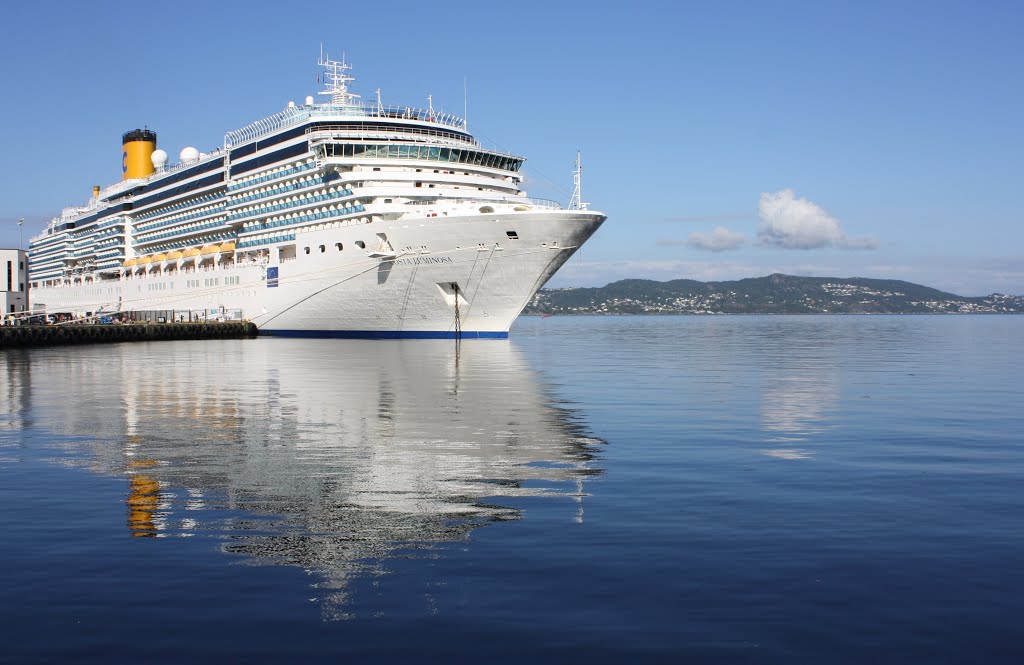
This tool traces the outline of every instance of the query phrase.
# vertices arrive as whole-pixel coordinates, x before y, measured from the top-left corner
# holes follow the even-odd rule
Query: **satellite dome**
[[[311,96],[307,96],[305,99],[305,104],[308,105],[313,105],[314,103],[314,98]]]
[[[184,163],[198,161],[200,155],[198,150],[192,146],[186,147],[179,152],[179,160]]]
[[[159,169],[163,168],[166,164],[168,159],[168,155],[165,151],[161,149],[157,149],[152,153],[151,158],[154,168]]]

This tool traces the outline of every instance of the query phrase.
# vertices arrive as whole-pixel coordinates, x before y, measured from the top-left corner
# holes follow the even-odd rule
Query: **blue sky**
[[[173,156],[188,144],[205,151],[222,144],[223,134],[314,93],[319,44],[355,64],[355,91],[370,99],[379,86],[385,103],[424,106],[429,93],[437,106],[462,114],[464,79],[468,81],[470,128],[485,145],[524,155],[529,194],[568,202],[575,150],[583,150],[585,199],[610,219],[556,277],[553,286],[598,285],[623,277],[728,279],[783,273],[905,279],[967,295],[1024,292],[1024,41],[1024,4],[1016,2],[742,2],[290,3],[241,3],[20,3],[8,8],[0,32],[0,86],[5,102],[0,109],[0,247],[18,244],[17,218],[25,217],[25,241],[65,205],[86,201],[94,184],[109,184],[119,179],[121,132],[145,125],[158,131],[160,146]]]

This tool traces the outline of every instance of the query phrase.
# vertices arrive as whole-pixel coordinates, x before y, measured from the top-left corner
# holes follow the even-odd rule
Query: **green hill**
[[[804,277],[774,274],[769,276],[731,281],[709,282],[682,279],[663,282],[639,279],[626,279],[595,288],[542,289],[525,309],[524,314],[667,314],[693,313],[760,313],[789,314],[828,313],[1024,313],[1024,296],[1008,296],[997,294],[981,297],[964,297],[904,281],[860,278]]]

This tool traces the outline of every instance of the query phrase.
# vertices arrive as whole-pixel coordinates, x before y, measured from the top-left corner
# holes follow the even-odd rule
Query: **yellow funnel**
[[[156,148],[157,134],[147,129],[136,129],[124,134],[122,142],[123,151],[122,156],[122,162],[123,180],[147,177],[155,171],[152,160],[152,154]]]

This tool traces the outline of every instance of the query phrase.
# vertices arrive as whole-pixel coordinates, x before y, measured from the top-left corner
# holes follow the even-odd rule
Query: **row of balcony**
[[[263,206],[249,210],[235,211],[227,216],[227,220],[231,221],[244,218],[268,214],[323,202],[331,201],[353,195],[353,191],[346,189],[336,191],[304,196],[292,201],[287,201],[278,204]]]
[[[243,230],[247,233],[253,233],[283,226],[288,226],[333,219],[365,211],[363,205],[333,209],[320,209],[301,215],[297,215],[259,223],[255,224]]]
[[[244,249],[256,246],[288,241],[294,241],[296,236],[295,233],[291,233],[265,238],[260,238],[242,241],[236,245],[236,249]]]
[[[162,238],[181,235],[186,233],[191,234],[207,229],[223,226],[225,222],[224,218],[219,218],[207,223],[176,229],[144,238],[138,238],[136,242],[141,245],[149,243]]]
[[[232,191],[288,177],[295,174],[302,173],[317,167],[315,162],[310,161],[291,167],[279,167],[267,173],[251,179],[243,179],[228,184],[228,192]]]

